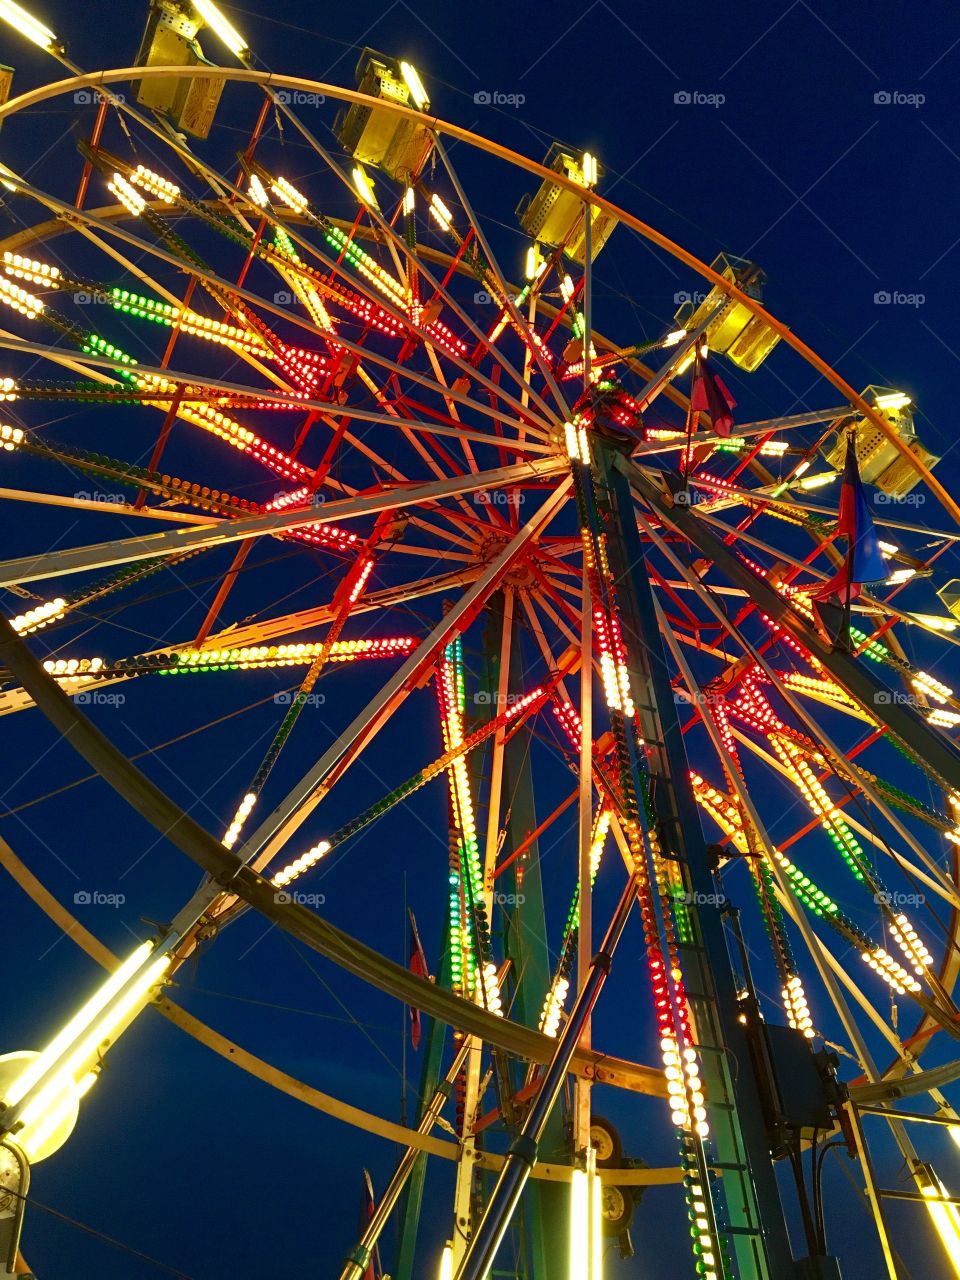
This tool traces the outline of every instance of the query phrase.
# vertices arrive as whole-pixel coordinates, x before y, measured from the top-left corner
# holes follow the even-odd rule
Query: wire
[[[194,1280],[189,1274],[180,1269],[171,1266],[104,1233],[97,1229],[36,1200],[31,1196],[25,1196],[9,1187],[5,1187],[5,1193],[25,1202],[27,1207],[38,1209],[64,1223],[88,1234],[106,1244],[142,1261],[146,1262],[167,1273],[176,1277],[180,1280]]]
[[[805,1235],[810,1253],[816,1255],[819,1245],[814,1218],[811,1212],[810,1202],[804,1177],[799,1136],[795,1134],[787,1141],[787,1150],[795,1180]]]
[[[283,1005],[270,1001],[204,988],[192,983],[181,988],[184,993],[221,998],[274,1010],[343,1023],[350,1025],[358,1021],[353,1017],[341,1017],[337,1015],[299,1007]],[[388,1032],[390,1028],[374,1024],[364,1023],[369,1030]]]
[[[164,742],[148,748],[128,758],[132,762],[144,758],[195,735],[217,726],[235,717],[274,701],[276,696],[274,693],[185,732]],[[84,776],[47,793],[25,802],[17,807],[0,812],[0,820],[16,815],[33,806],[58,796],[78,786],[101,777],[100,773],[96,772]],[[290,686],[287,692],[291,691],[297,686]]]
[[[837,1138],[825,1143],[819,1153],[816,1150],[816,1131],[815,1138],[811,1150],[811,1162],[813,1173],[813,1185],[814,1207],[818,1235],[821,1251],[826,1256],[827,1245],[822,1195],[822,1171],[824,1158],[828,1150],[834,1146],[845,1145],[845,1139]]]
[[[846,1164],[841,1163],[840,1168],[855,1191],[860,1202],[869,1216],[873,1219],[874,1215],[867,1196],[861,1185],[855,1179]],[[913,1280],[912,1274],[907,1267],[903,1258],[895,1248],[891,1242],[890,1247],[898,1269],[904,1280]],[[834,1142],[826,1145],[823,1149],[824,1153],[840,1143]]]

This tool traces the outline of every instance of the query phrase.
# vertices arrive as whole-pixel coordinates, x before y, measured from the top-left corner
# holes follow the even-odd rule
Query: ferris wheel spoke
[[[538,367],[553,398],[563,421],[568,420],[570,408],[561,390],[555,380],[549,366],[515,304],[503,273],[467,197],[464,189],[437,134],[434,134],[435,146],[445,169],[456,191],[462,207],[467,215],[476,238],[496,279],[500,302],[508,312],[513,322],[524,336],[525,343]]]
[[[577,634],[553,607],[549,600],[547,592],[542,590],[531,593],[531,603],[534,599],[541,610],[571,645],[577,644]]]
[[[278,511],[247,520],[221,521],[219,526],[179,532],[172,539],[165,534],[129,539],[0,563],[0,587],[142,559],[173,554],[187,550],[295,529],[303,525],[332,523],[337,520],[403,507],[430,504],[452,492],[469,492],[560,473],[567,469],[564,459],[549,459],[448,481],[411,486],[328,504],[323,509]]]
[[[100,659],[92,675],[79,659],[74,674],[67,674],[73,660],[65,661],[64,674],[51,673],[58,682],[68,684],[72,693],[80,693],[129,680],[138,676],[176,670],[179,664],[184,669],[218,668],[226,664],[240,669],[296,664],[312,646],[287,639],[282,653],[268,654],[270,642],[280,641],[333,621],[332,606],[328,604],[242,626],[229,625],[225,630],[207,637],[201,644],[189,640],[172,643],[161,649],[147,650],[107,667]],[[354,612],[357,616],[373,614],[389,616],[389,611],[412,601],[456,588],[467,588],[483,572],[479,565],[466,570],[448,573],[363,596],[355,603]],[[0,691],[0,716],[29,708],[34,702],[21,687]]]
[[[182,404],[189,408],[191,404],[205,405],[225,395],[232,395],[242,400],[236,407],[243,408],[246,400],[253,409],[260,402],[272,407],[312,410],[332,416],[339,411],[330,402],[310,399],[290,389],[269,393],[260,388],[199,374],[189,374],[166,368],[137,363],[137,375],[174,385]],[[392,416],[351,404],[341,416],[402,430],[489,444],[492,440],[488,434],[465,427]],[[537,441],[503,436],[496,438],[496,446],[508,453],[546,455],[555,452],[549,445]],[[60,353],[42,344],[0,335],[0,348],[43,358],[60,359]],[[77,354],[70,364],[73,371],[95,378],[100,370],[114,370],[117,361],[87,353]],[[131,389],[126,398],[140,401],[147,407],[166,408],[164,404],[152,404],[161,397],[157,390],[146,390],[139,395]],[[103,376],[104,385],[114,384],[114,379]],[[64,388],[63,400],[70,400],[70,393]],[[350,443],[357,443],[351,436],[345,436]],[[207,397],[200,395],[201,390],[210,393]]]
[[[527,623],[536,640],[539,649],[545,661],[547,669],[551,671],[559,670],[559,661],[555,656],[547,640],[542,623],[534,608],[532,594],[524,592],[519,597],[521,606],[526,617]],[[557,685],[558,692],[565,702],[571,701],[562,678]]]
[[[753,646],[749,644],[707,595],[701,585],[697,584],[698,593],[718,619],[723,627],[753,658],[761,667],[786,704],[812,734],[814,741],[821,745],[826,761],[831,769],[839,769],[842,776],[849,777],[843,767],[843,756],[831,738],[803,708],[787,688],[778,680],[775,672]],[[853,778],[854,783],[859,781],[865,795],[901,839],[908,845],[931,874],[937,878],[944,879],[943,873],[921,845],[881,799],[875,787],[864,778]],[[681,562],[673,555],[655,532],[647,525],[648,533],[680,572],[688,576]],[[640,522],[646,524],[641,515]]]
[[[81,511],[95,511],[99,514],[122,515],[126,517],[168,521],[173,523],[202,524],[219,524],[218,517],[206,516],[196,512],[178,512],[159,507],[135,507],[132,502],[117,502],[105,503],[92,498],[84,498],[37,491],[0,488],[0,500],[61,507]]]
[[[709,716],[701,715],[702,722],[743,811],[748,817],[750,825],[763,847],[766,862],[776,882],[778,899],[782,907],[794,921],[817,968],[860,1062],[869,1077],[877,1079],[879,1075],[864,1041],[836,984],[836,978],[847,988],[902,1059],[905,1055],[898,1037],[863,994],[857,985],[814,932],[800,904],[794,901],[780,859],[763,822],[722,737]],[[664,634],[691,697],[697,697],[698,689],[691,671],[680,649],[667,629]],[[938,1009],[935,1014],[940,1025],[948,1024],[952,1019]],[[934,1015],[933,1009],[926,1009],[929,1014]]]
[[[256,857],[264,866],[301,825],[344,771],[345,766],[366,744],[404,699],[439,651],[457,631],[462,618],[467,617],[488,597],[517,558],[555,516],[567,494],[567,483],[562,481],[537,512],[506,546],[469,589],[452,607],[383,689],[351,723],[317,763],[247,840],[239,853],[244,860]]]
[[[416,271],[424,276],[434,289],[436,297],[442,297],[475,339],[486,345],[486,337],[436,279],[373,205],[361,202],[371,221],[387,239],[394,252],[403,256]],[[354,185],[316,138],[292,112],[290,118],[297,128],[340,181],[356,199],[357,193]],[[478,228],[456,178],[452,172],[438,137],[434,136],[434,145],[448,170],[464,209],[492,268],[496,272],[505,298],[509,301],[502,277]],[[545,415],[548,423],[555,418],[546,402],[532,390],[521,372],[514,369],[493,345],[487,345],[487,350],[510,377],[523,388],[525,396],[533,399]],[[562,414],[566,408],[561,396],[558,402]],[[494,385],[483,379],[484,384],[490,388]],[[560,394],[554,383],[551,389]],[[514,319],[518,319],[514,308]]]
[[[897,851],[865,824],[860,822],[848,812],[843,820],[888,857],[909,876],[923,883],[956,910],[960,910],[960,892],[952,876],[932,861],[927,868],[919,865]],[[769,768],[785,777],[790,777],[790,772],[784,764],[758,744],[747,734],[735,728],[731,730],[734,737]],[[795,836],[781,843],[780,848],[785,849],[795,842]],[[848,786],[850,782],[842,775],[834,775]],[[816,826],[821,825],[820,819],[815,819]]]
[[[440,282],[436,280],[422,261],[415,256],[389,225],[377,216],[377,226],[387,237],[391,248],[398,247],[434,287],[434,296],[442,298],[470,333],[521,389],[521,400],[517,401],[494,380],[481,373],[474,363],[468,364],[447,347],[439,344],[439,350],[463,376],[485,388],[495,399],[502,400],[521,415],[521,423],[527,423],[534,434],[546,434],[555,417],[545,402],[531,391],[525,379],[487,339],[466,312]],[[432,360],[436,358],[437,351],[429,333],[418,326],[389,299],[370,290],[361,278],[347,274],[339,263],[302,237],[296,237],[299,244],[310,252],[325,269],[349,282],[349,287],[356,290],[370,302],[381,308],[397,323],[408,328],[424,343]],[[449,388],[445,398],[475,409],[479,401]],[[273,223],[293,238],[293,229],[274,217]],[[529,405],[531,397],[538,406],[538,414],[531,413]],[[322,282],[316,281],[317,286],[322,289]]]
[[[567,617],[574,626],[580,627],[581,611],[574,607],[568,600],[564,599],[560,592],[550,581],[547,576],[538,565],[534,564],[530,566],[532,573],[539,585],[541,598],[546,597],[550,598],[554,603]]]
[[[187,270],[191,278],[212,289],[220,301],[225,297],[272,313],[322,339],[329,335],[312,320],[303,318],[277,304],[225,279],[192,261],[186,262],[161,246],[150,243],[125,228],[84,211],[78,211],[38,189],[25,186],[25,193],[31,195],[60,216],[69,215],[71,223],[79,220],[86,227],[95,228],[134,247],[141,252],[181,271]],[[431,378],[358,345],[338,334],[336,340],[344,349],[404,379],[428,388],[486,416],[511,422],[482,401],[450,388],[445,389]],[[491,393],[521,415],[514,424],[535,434],[546,434],[550,422],[539,423],[521,403],[479,372],[459,361],[462,371],[485,386]],[[170,293],[168,300],[175,304],[180,301]],[[336,263],[327,260],[326,267],[336,269]],[[385,299],[376,299],[371,295],[370,300],[380,305]],[[397,313],[396,319],[406,324],[406,318]],[[276,375],[266,371],[268,377],[275,379]],[[450,355],[450,359],[458,364],[458,358]],[[136,273],[143,278],[141,267]],[[160,288],[154,281],[151,287]]]

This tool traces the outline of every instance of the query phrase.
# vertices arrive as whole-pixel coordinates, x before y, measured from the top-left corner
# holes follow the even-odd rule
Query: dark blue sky
[[[767,305],[858,387],[880,382],[913,395],[921,440],[945,459],[938,474],[952,488],[958,479],[954,418],[960,347],[955,321],[960,241],[960,148],[955,85],[960,69],[960,21],[952,4],[823,6],[806,3],[672,6],[554,3],[548,6],[351,3],[333,8],[276,0],[264,15],[240,6],[228,10],[266,67],[351,86],[359,48],[366,44],[415,62],[428,85],[436,113],[540,160],[553,137],[596,153],[608,171],[602,191],[709,262],[721,250],[754,258],[769,274]],[[86,1104],[74,1141],[35,1173],[36,1198],[202,1280],[284,1271],[330,1277],[353,1240],[362,1162],[381,1188],[396,1156],[392,1148],[273,1094],[148,1013],[128,1035]],[[402,1011],[389,1001],[247,917],[193,970],[180,973],[178,1000],[230,1036],[321,1089],[397,1118]],[[89,908],[82,922],[120,951],[170,914],[195,886],[195,870],[95,782],[0,821],[0,832],[68,903],[79,887],[126,894],[123,909]],[[416,907],[431,957],[439,944],[444,798],[434,791],[397,820],[386,839],[368,831],[325,879],[330,917],[397,959],[404,958],[403,894]],[[2,1048],[32,1046],[95,981],[94,968],[10,887],[9,963],[24,976],[7,995]],[[199,819],[218,830],[275,714],[268,706],[155,756],[144,767]],[[661,334],[679,292],[698,288],[691,273],[637,244],[622,227],[597,264],[597,318],[625,344]],[[200,705],[193,680],[132,687],[124,716],[101,709],[100,724],[132,754],[287,686],[269,673]],[[67,42],[71,56],[87,69],[132,62],[146,6],[88,0],[81,6],[47,2],[39,13]],[[35,1211],[29,1219],[24,1248],[39,1276],[147,1278],[162,1273]],[[398,715],[393,742],[375,746],[343,795],[331,800],[331,822],[349,817],[436,752],[435,727],[412,705]],[[37,720],[23,715],[0,725],[5,754],[26,762],[2,803],[12,808],[88,772]],[[688,1264],[682,1224],[665,1190],[653,1190],[637,1215],[635,1263],[610,1266],[610,1277],[686,1276]],[[874,1280],[879,1265],[866,1218],[845,1178],[828,1171],[828,1224],[849,1280]],[[807,369],[787,354],[758,388],[730,378],[755,417],[836,402]],[[649,1035],[625,1009],[634,996],[629,971],[643,944],[630,934],[596,1037],[617,1054],[650,1061]],[[0,159],[26,170],[79,111],[58,102],[0,132]],[[510,226],[522,182],[476,164],[472,194],[483,217]],[[336,698],[317,714],[331,734],[375,687],[370,671],[336,672]],[[446,1227],[449,1178],[445,1169],[430,1173],[423,1275],[430,1274]],[[172,640],[191,634],[216,586],[216,568],[200,562],[190,579],[201,599],[180,627],[169,614],[139,623]],[[627,1150],[656,1164],[672,1160],[670,1135],[651,1136],[621,1100],[603,1099],[630,1134]],[[1,32],[0,61],[15,65],[18,92],[56,75],[53,62]],[[575,872],[565,827],[543,845],[544,873],[564,896]],[[239,618],[278,594],[265,553],[232,603]],[[64,143],[34,173],[59,195],[70,194],[79,162]],[[226,108],[216,146],[236,150],[255,108],[249,96],[244,109]],[[40,527],[27,513],[6,535],[13,555],[35,547]],[[290,781],[316,757],[311,736],[289,748]],[[924,1244],[913,1277],[945,1276],[940,1256]],[[319,560],[314,584],[296,583],[300,603],[327,599]],[[544,810],[570,786],[557,768],[545,785]],[[903,1241],[919,1210],[908,1205],[892,1215]],[[116,532],[107,520],[84,526],[83,542]],[[397,754],[404,736],[424,747],[408,765]],[[947,520],[928,505],[922,515],[936,528]],[[929,1147],[949,1173],[944,1142]],[[410,615],[391,630],[423,627]],[[125,651],[153,647],[132,636]]]

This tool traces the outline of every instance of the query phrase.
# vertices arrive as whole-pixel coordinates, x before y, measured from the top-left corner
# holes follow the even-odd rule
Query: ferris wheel
[[[341,1278],[627,1276],[637,1206],[658,1200],[690,1231],[685,1274],[711,1280],[840,1277],[847,1257],[822,1200],[823,1153],[835,1144],[856,1160],[884,1273],[906,1277],[913,1252],[960,1276],[959,1180],[927,1154],[930,1133],[960,1134],[955,1107],[960,823],[960,700],[949,683],[960,599],[935,562],[960,540],[960,510],[917,436],[911,396],[896,387],[854,388],[763,306],[766,275],[756,263],[723,253],[708,266],[606,198],[600,160],[556,142],[540,164],[433,115],[426,81],[409,61],[364,49],[353,89],[257,70],[251,45],[210,2],[154,0],[136,66],[84,73],[40,20],[1,0],[0,17],[59,61],[70,75],[0,105],[3,197],[19,227],[0,242],[2,498],[9,512],[32,511],[24,545],[0,564],[7,605],[0,648],[0,732],[15,759],[23,720],[43,716],[129,807],[204,873],[196,892],[134,949],[114,955],[41,880],[0,829],[3,869],[108,974],[61,1028],[36,1009],[37,1044],[0,1059],[2,1274],[16,1274],[31,1166],[84,1137],[83,1100],[124,1031],[150,1007],[224,1058],[224,1090],[237,1069],[405,1150],[356,1240],[343,1239]],[[424,1068],[413,1122],[355,1106],[294,1077],[177,1005],[176,973],[210,954],[250,912],[409,1009]],[[282,680],[266,735],[237,718],[230,805],[203,825],[110,740],[111,704],[142,729],[186,676],[194,723]],[[407,806],[422,792],[441,797],[449,825],[418,886],[409,965],[391,958],[375,931],[349,933],[316,888],[332,862],[364,881],[370,865],[350,853],[373,825],[392,862],[415,864]],[[603,268],[638,238],[681,265],[696,288],[658,308],[651,338],[625,332]],[[27,109],[66,99],[83,122],[76,165],[26,175],[13,161]],[[419,1233],[428,1163],[448,1168],[447,1193],[429,1204],[448,1241],[438,1252]],[[799,413],[773,371],[786,358],[805,361],[818,380]],[[653,1168],[642,1152],[650,1130],[672,1142],[670,1161]],[[311,711],[334,689],[342,715],[319,733]],[[218,120],[249,122],[239,159]],[[194,777],[212,781],[225,764],[198,751]],[[911,1201],[910,1229],[894,1230],[892,1201]],[[198,574],[216,590],[196,617]],[[857,573],[866,543],[880,567]],[[755,418],[736,403],[780,405]],[[165,625],[148,636],[162,593]],[[372,750],[379,770],[355,780]]]

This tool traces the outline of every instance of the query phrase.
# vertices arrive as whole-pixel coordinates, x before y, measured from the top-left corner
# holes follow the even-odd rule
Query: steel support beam
[[[704,1071],[714,1149],[724,1172],[723,1184],[731,1231],[729,1235],[741,1280],[775,1280],[791,1274],[793,1263],[790,1242],[763,1123],[759,1095],[753,1075],[742,1066],[751,1060],[741,1024],[731,963],[719,910],[695,905],[715,901],[716,889],[708,862],[699,816],[689,781],[689,767],[645,560],[645,549],[638,532],[625,457],[608,448],[597,447],[598,465],[609,490],[614,515],[607,544],[615,577],[634,700],[638,710],[654,809],[666,856],[677,859],[689,901],[691,940],[678,943],[686,964],[688,989]],[[730,1060],[742,1064],[734,1077]]]
[[[549,458],[417,485],[399,486],[315,507],[270,513],[243,519],[219,521],[211,527],[191,528],[120,540],[7,561],[0,563],[0,587],[183,552],[271,534],[278,534],[307,525],[323,525],[435,501],[457,495],[537,481],[563,473],[568,466],[563,458]]]

